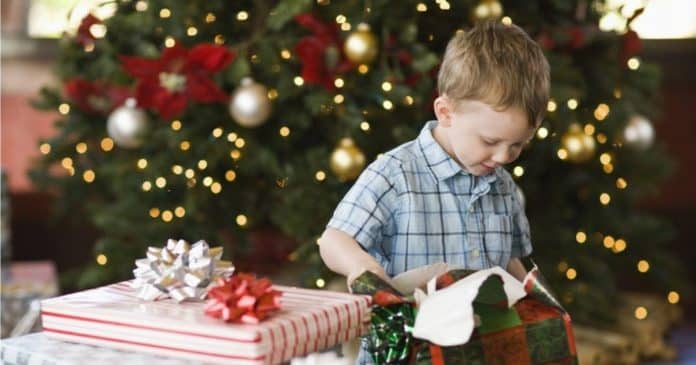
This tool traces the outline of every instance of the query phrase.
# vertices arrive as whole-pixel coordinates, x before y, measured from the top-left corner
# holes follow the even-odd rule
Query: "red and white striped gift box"
[[[203,303],[195,302],[176,303],[170,299],[152,302],[140,300],[127,281],[42,301],[42,317],[44,332],[50,337],[68,341],[216,363],[233,364],[276,364],[284,362],[294,357],[321,350],[365,334],[367,330],[366,322],[370,314],[370,297],[344,293],[279,286],[274,287],[284,293],[281,298],[282,309],[257,325],[231,324],[206,316],[203,309]]]

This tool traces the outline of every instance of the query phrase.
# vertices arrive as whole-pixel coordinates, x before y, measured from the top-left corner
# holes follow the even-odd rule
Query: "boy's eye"
[[[484,143],[485,144],[491,146],[495,145],[498,143],[496,142],[484,139],[482,139]]]

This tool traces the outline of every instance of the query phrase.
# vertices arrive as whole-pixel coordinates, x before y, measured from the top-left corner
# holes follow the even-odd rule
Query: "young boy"
[[[330,269],[347,277],[349,285],[364,269],[386,278],[422,266],[440,262],[477,270],[499,265],[521,280],[526,272],[519,259],[532,251],[528,221],[516,195],[513,179],[503,166],[517,159],[523,147],[533,136],[543,117],[549,97],[549,66],[540,47],[519,27],[498,22],[481,22],[467,32],[455,35],[448,44],[438,76],[439,95],[433,103],[437,121],[427,122],[418,137],[386,153],[368,166],[339,204],[319,241],[321,257]],[[367,363],[362,350],[361,361]]]

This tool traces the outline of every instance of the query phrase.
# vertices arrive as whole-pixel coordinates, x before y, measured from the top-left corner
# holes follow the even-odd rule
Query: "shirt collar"
[[[450,178],[460,173],[471,177],[475,177],[460,166],[442,147],[434,138],[432,134],[433,129],[438,125],[438,121],[434,120],[426,123],[419,135],[417,140],[420,151],[423,155],[428,167],[436,178],[440,181]],[[481,177],[480,181],[487,183],[491,183],[496,180],[500,168],[497,168],[493,173]]]

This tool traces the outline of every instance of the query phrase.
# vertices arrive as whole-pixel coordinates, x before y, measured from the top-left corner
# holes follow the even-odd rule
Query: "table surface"
[[[7,365],[80,365],[84,364],[117,365],[205,365],[208,363],[197,361],[162,357],[143,353],[132,352],[90,345],[67,342],[49,338],[44,334],[40,332],[17,337],[0,340],[0,364]],[[290,363],[284,365],[296,364],[297,365],[318,364],[322,363],[322,357],[330,354],[328,352],[323,354],[312,354],[304,359],[295,359]],[[335,354],[331,352],[330,356],[323,359],[331,359],[329,363],[338,365],[353,363],[345,359],[339,360],[335,358]]]
[[[0,363],[8,365],[71,365],[88,364],[121,365],[125,364],[134,365],[204,365],[204,363],[195,361],[167,358],[151,355],[81,344],[65,342],[48,338],[42,333],[35,333],[23,336],[0,340]]]

